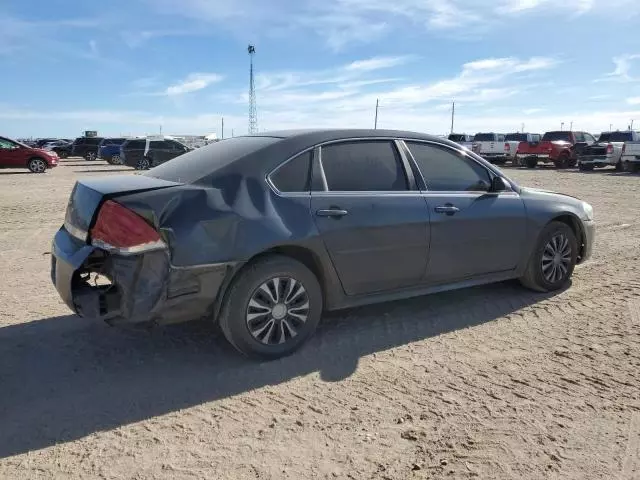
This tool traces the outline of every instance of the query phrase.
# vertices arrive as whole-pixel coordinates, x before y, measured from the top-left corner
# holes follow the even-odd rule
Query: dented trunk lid
[[[64,227],[72,235],[83,242],[87,240],[88,233],[94,219],[95,214],[103,201],[132,193],[136,193],[169,188],[182,185],[180,183],[139,175],[119,175],[113,176],[84,179],[76,182],[68,201],[65,217]]]

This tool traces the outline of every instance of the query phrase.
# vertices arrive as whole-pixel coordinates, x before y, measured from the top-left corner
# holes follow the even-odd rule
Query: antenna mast
[[[257,121],[257,117],[256,100],[254,79],[253,60],[255,53],[255,48],[252,44],[248,46],[248,51],[250,58],[250,75],[249,98],[249,121],[248,134],[254,134],[258,132]]]

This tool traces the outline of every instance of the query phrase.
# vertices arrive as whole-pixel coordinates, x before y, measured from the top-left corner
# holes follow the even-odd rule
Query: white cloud
[[[411,56],[397,56],[395,57],[375,57],[368,59],[355,61],[349,64],[344,68],[348,71],[353,71],[366,72],[398,66],[404,64],[412,58]]]
[[[169,96],[177,96],[198,91],[208,87],[212,84],[220,81],[223,77],[220,75],[213,73],[191,73],[182,81],[167,88],[164,93]]]
[[[615,66],[614,70],[606,75],[606,77],[616,80],[623,81],[630,81],[634,80],[630,73],[634,61],[640,59],[640,54],[625,54],[614,57],[612,60]]]
[[[640,105],[640,97],[631,97],[626,100],[627,104],[632,105]]]

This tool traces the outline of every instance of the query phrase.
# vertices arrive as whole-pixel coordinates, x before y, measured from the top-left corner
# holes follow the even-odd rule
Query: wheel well
[[[312,251],[303,247],[295,246],[278,246],[262,252],[253,256],[240,268],[236,270],[226,284],[222,294],[218,296],[214,304],[213,309],[214,319],[217,319],[227,294],[230,285],[236,280],[243,270],[257,261],[263,258],[274,255],[280,255],[289,257],[305,265],[317,278],[321,289],[324,303],[326,301],[326,290],[325,275],[320,261]]]
[[[577,239],[579,248],[578,257],[578,264],[583,256],[584,248],[585,248],[584,241],[584,232],[583,232],[579,222],[574,216],[567,214],[556,217],[552,220],[566,224],[573,232]]]

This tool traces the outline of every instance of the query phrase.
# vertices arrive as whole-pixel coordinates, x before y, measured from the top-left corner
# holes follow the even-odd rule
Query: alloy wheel
[[[42,159],[36,158],[37,159],[32,159],[30,163],[30,170],[35,173],[43,173],[46,169],[46,165],[44,161]]]
[[[568,238],[564,234],[560,233],[551,238],[544,248],[541,262],[542,272],[545,280],[551,283],[557,283],[565,279],[571,266],[572,256],[571,246]]]
[[[307,321],[310,310],[309,296],[303,284],[291,277],[275,277],[264,282],[255,290],[249,301],[246,312],[246,326],[254,339],[266,345],[275,345],[282,344],[297,336],[299,331]]]
[[[91,152],[87,153],[87,159],[88,161],[92,161],[96,160],[96,154],[94,152]]]
[[[121,165],[122,163],[120,156],[116,154],[114,154],[111,158],[111,164],[116,165]]]

